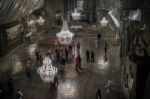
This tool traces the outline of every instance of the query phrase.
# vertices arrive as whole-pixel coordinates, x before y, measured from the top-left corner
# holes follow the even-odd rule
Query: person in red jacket
[[[76,57],[75,62],[76,67],[76,71],[78,71],[80,65],[80,61],[78,57]]]

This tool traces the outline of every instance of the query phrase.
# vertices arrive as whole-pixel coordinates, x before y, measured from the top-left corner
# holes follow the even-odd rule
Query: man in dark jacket
[[[94,54],[93,50],[92,49],[91,56],[91,62],[94,62],[95,61]]]
[[[90,62],[90,54],[88,49],[86,53],[86,58],[87,62]]]
[[[101,94],[101,89],[97,89],[96,94],[96,99],[102,99]]]

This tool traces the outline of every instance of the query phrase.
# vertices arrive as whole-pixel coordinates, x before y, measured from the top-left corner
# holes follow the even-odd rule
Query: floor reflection
[[[98,64],[98,68],[100,69],[104,69],[108,68],[109,64],[109,63],[108,59],[106,62],[102,56],[100,59],[99,57]]]
[[[37,48],[37,44],[33,44],[29,46],[28,52],[30,56],[31,56],[35,54],[35,49]]]
[[[71,98],[76,96],[77,94],[77,84],[72,80],[66,80],[66,81],[59,84],[58,89],[58,97],[61,97],[66,99],[67,98]]]
[[[20,56],[16,54],[15,54],[11,56],[11,60],[10,63],[11,61],[12,72],[10,73],[15,74],[16,74],[22,71],[23,70],[23,66]]]

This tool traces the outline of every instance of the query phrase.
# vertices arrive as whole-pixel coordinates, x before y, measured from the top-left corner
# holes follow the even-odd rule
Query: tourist
[[[102,34],[98,33],[97,38],[99,41],[101,39],[101,35]]]
[[[37,59],[38,61],[39,53],[39,49],[35,49],[36,60]]]
[[[78,52],[79,54],[80,50],[80,42],[78,41],[76,45]]]
[[[52,59],[52,56],[51,58],[52,54],[51,48],[49,48],[48,53],[49,58]]]
[[[76,71],[78,71],[78,70],[80,63],[79,57],[76,57],[75,60]]]
[[[14,92],[14,88],[12,80],[12,78],[9,78],[8,81],[8,85],[9,95],[12,96]]]
[[[36,57],[37,61],[37,65],[40,66],[42,65],[42,57],[41,53],[39,49],[36,49],[35,52]]]
[[[69,44],[69,52],[71,56],[72,48],[72,44]]]
[[[93,49],[91,52],[91,62],[93,63],[95,61]]]
[[[79,69],[83,69],[81,67],[81,59],[80,55],[78,55],[79,63]]]
[[[96,94],[96,99],[102,99],[101,94],[101,89],[97,89]]]
[[[31,69],[32,65],[31,58],[28,58],[26,62],[26,74],[28,78],[31,78]]]
[[[100,42],[101,36],[101,35],[102,34],[98,33],[96,41],[96,47],[98,47]]]
[[[107,48],[108,46],[106,41],[105,40],[105,45],[104,49],[105,55],[107,52]]]
[[[51,83],[51,89],[57,89],[58,85],[59,81],[58,83],[58,77],[56,76],[54,76],[54,79]]]
[[[16,99],[23,99],[23,94],[20,88],[17,90],[16,97]]]
[[[68,61],[68,60],[69,50],[68,52],[67,48],[65,48],[65,53],[66,61]]]
[[[56,59],[58,63],[60,59],[60,50],[58,46],[55,51],[56,55]]]
[[[90,55],[89,50],[87,50],[86,55],[86,59],[87,63],[90,62]]]
[[[66,63],[65,56],[62,56],[60,60],[60,64],[62,65],[61,69],[62,73],[64,71],[64,67]]]

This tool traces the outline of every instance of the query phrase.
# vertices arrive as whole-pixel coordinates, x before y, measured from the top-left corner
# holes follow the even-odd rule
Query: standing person
[[[72,43],[72,59],[76,58],[75,57],[75,53],[76,47],[74,40]]]
[[[56,59],[58,63],[60,59],[60,50],[58,46],[55,51],[56,55]]]
[[[68,61],[68,60],[69,50],[68,52],[67,48],[65,48],[65,53],[66,61]]]
[[[52,59],[52,58],[51,55],[52,57],[52,52],[51,48],[49,48],[48,53],[49,58]]]
[[[81,67],[81,59],[80,55],[78,55],[79,63],[79,69],[83,69]]]
[[[97,38],[99,41],[101,38],[101,34],[99,32]]]
[[[80,52],[80,42],[78,41],[76,45],[78,53]]]
[[[90,55],[89,50],[87,50],[86,55],[87,64],[89,61],[90,63]]]
[[[28,78],[31,78],[31,67],[32,65],[31,58],[28,58],[26,62],[26,74]]]
[[[60,53],[63,53],[64,52],[64,48],[62,47],[60,47]]]
[[[38,62],[39,66],[42,66],[43,64],[43,59],[40,51],[39,54],[38,58],[39,64]]]
[[[76,71],[78,72],[79,67],[80,63],[79,57],[76,57],[75,60]]]
[[[62,56],[61,60],[60,58],[60,63],[62,66],[61,72],[62,71],[64,71],[64,67],[66,63],[65,56]]]
[[[14,88],[12,80],[12,78],[9,78],[8,83],[9,95],[12,96],[14,92]]]
[[[37,59],[38,61],[39,53],[39,49],[35,49],[36,60]]]
[[[72,48],[72,44],[69,44],[69,52],[71,56]]]
[[[41,66],[42,64],[42,56],[39,49],[36,49],[35,52],[37,62],[38,66]]]
[[[96,46],[97,48],[100,42],[101,36],[101,35],[102,34],[98,33],[96,41]]]
[[[101,94],[101,89],[97,89],[96,94],[96,99],[102,99]]]
[[[93,49],[91,52],[91,62],[93,63],[95,61]]]
[[[16,99],[23,99],[23,94],[20,88],[19,88],[16,93]]]
[[[57,87],[59,82],[58,81],[58,77],[56,76],[54,76],[54,79],[52,83],[51,81],[51,89],[54,89],[52,88],[57,89]]]
[[[105,41],[104,54],[104,62],[107,62],[107,46],[108,46],[106,41]]]
[[[105,40],[105,45],[104,49],[105,55],[107,52],[107,48],[108,46],[106,41]]]

